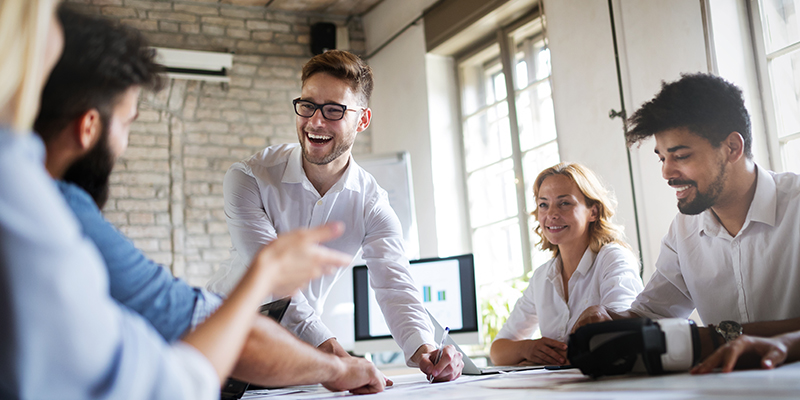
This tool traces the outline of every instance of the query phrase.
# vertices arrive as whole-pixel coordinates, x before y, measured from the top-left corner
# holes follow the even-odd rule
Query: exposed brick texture
[[[235,53],[230,85],[172,79],[165,89],[157,94],[143,93],[140,103],[140,117],[131,130],[128,151],[118,162],[113,174],[111,197],[104,211],[105,215],[147,255],[195,285],[205,285],[219,266],[229,261],[231,243],[224,217],[222,189],[223,176],[231,164],[273,144],[297,142],[291,100],[300,94],[300,68],[311,56],[309,45],[309,25],[320,20],[319,14],[267,12],[263,7],[239,7],[215,2],[147,0],[67,0],[86,12],[117,20],[142,30],[154,46]],[[364,37],[360,18],[354,17],[349,22],[351,52],[364,55]],[[359,134],[353,153],[362,154],[371,152],[369,131]],[[345,18],[333,16],[325,20],[344,25]]]

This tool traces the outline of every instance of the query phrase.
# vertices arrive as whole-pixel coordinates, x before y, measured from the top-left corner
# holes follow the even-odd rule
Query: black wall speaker
[[[310,29],[310,45],[312,54],[316,55],[321,54],[328,50],[335,49],[336,47],[336,24],[325,22],[320,22],[312,25]]]

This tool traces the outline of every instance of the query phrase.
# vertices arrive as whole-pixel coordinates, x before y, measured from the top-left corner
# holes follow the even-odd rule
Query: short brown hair
[[[305,82],[313,75],[319,73],[326,73],[349,83],[351,88],[356,94],[362,106],[367,106],[373,89],[373,80],[371,68],[359,57],[349,52],[340,50],[329,50],[310,59],[304,66],[302,70],[302,84],[305,85]]]

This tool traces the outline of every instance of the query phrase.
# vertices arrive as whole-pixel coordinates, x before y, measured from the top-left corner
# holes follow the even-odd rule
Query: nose
[[[313,126],[319,126],[323,124],[325,120],[321,109],[316,109],[314,113],[311,117],[307,117],[308,121],[309,119],[309,124]]]
[[[540,214],[542,215],[544,222],[548,222],[553,220],[557,218],[559,215],[557,208],[558,207],[549,207],[544,210],[540,210]]]
[[[674,163],[672,163],[669,159],[665,159],[662,163],[661,170],[663,178],[667,180],[673,179],[678,177],[678,171],[675,167]]]

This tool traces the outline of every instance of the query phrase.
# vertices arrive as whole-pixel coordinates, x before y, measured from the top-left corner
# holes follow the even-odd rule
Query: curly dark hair
[[[654,98],[643,105],[628,119],[629,129],[626,135],[627,144],[631,146],[646,138],[669,129],[686,128],[695,134],[708,140],[714,147],[718,147],[731,132],[738,132],[743,137],[745,157],[752,158],[752,139],[750,118],[744,102],[741,90],[730,82],[710,74],[698,73],[696,74],[682,74],[679,80],[668,83],[662,81],[662,89]]]
[[[100,17],[85,15],[71,8],[65,3],[58,8],[58,16],[64,32],[64,46],[62,56],[53,70],[43,90],[40,111],[33,128],[47,142],[60,132],[72,121],[91,109],[97,109],[105,129],[113,109],[123,93],[133,86],[140,86],[145,89],[158,91],[165,85],[160,74],[165,68],[155,62],[155,52],[138,30]]]

